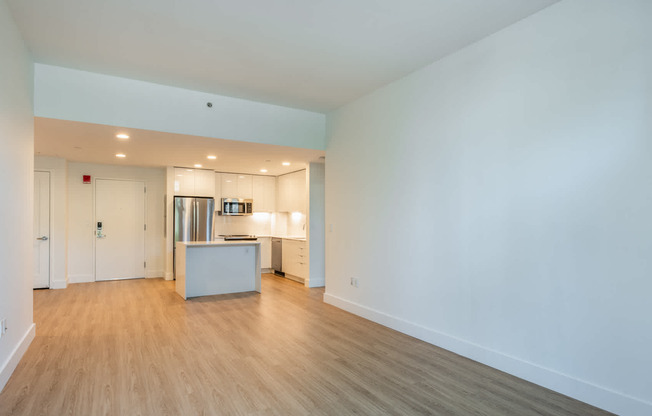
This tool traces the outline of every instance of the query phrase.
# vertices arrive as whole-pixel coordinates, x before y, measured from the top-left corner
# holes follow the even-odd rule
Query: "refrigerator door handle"
[[[192,218],[192,241],[197,241],[198,235],[198,228],[199,224],[198,217],[198,204],[196,199],[192,199],[192,209],[193,213]]]

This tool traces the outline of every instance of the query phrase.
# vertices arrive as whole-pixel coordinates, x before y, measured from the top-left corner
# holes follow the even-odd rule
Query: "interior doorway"
[[[145,201],[145,183],[141,181],[102,179],[95,179],[95,281],[141,278],[145,277],[145,232],[146,228]]]
[[[50,288],[50,173],[45,171],[34,171],[34,216],[33,220],[34,254],[33,286],[35,289]]]

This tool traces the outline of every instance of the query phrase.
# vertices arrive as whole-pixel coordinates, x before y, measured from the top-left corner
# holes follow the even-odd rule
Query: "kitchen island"
[[[261,262],[260,243],[256,241],[212,241],[210,242],[177,242],[175,271],[176,279],[176,292],[185,299],[193,297],[222,294],[256,291],[261,292]]]

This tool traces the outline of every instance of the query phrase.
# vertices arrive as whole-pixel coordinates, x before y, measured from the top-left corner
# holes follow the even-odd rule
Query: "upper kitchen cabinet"
[[[252,199],[252,175],[248,175],[227,173],[221,173],[221,198],[233,198]]]
[[[301,170],[301,171],[279,176],[277,182],[277,211],[282,212],[300,212],[305,214],[306,210],[306,170]]]
[[[253,184],[252,186],[253,179],[253,175],[247,175],[237,174],[238,194],[238,198],[249,199],[253,199]]]
[[[237,174],[221,173],[221,198],[237,198]]]
[[[214,193],[215,189],[214,180],[215,182],[214,171],[210,170],[195,170],[195,196],[215,197]]]
[[[253,176],[252,183],[253,208],[254,212],[275,212],[276,208],[276,178],[271,176]]]
[[[216,202],[215,204],[216,210],[221,210],[220,205],[220,201],[222,197],[222,174],[216,172],[215,175],[214,179],[215,185],[215,198]]]
[[[195,169],[175,168],[174,191],[174,195],[186,196],[209,197],[214,197],[215,187],[214,180],[215,182],[214,171]]]

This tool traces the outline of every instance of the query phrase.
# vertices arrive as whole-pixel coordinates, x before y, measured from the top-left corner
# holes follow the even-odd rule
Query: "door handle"
[[[47,241],[48,239],[48,237],[47,236],[43,236],[39,238],[36,238],[36,240]]]

